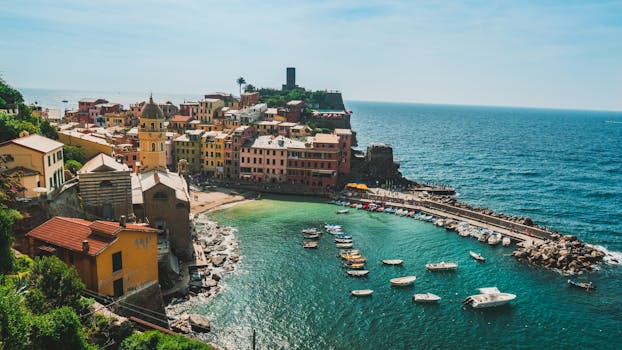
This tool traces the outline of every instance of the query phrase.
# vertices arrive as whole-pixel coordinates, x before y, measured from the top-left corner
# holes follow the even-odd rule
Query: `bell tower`
[[[150,96],[149,102],[143,106],[139,123],[139,131],[138,133],[140,146],[140,172],[146,172],[152,170],[160,170],[166,172],[166,153],[165,148],[166,134],[166,130],[164,126],[165,118],[163,112],[159,106],[153,102],[152,96]]]

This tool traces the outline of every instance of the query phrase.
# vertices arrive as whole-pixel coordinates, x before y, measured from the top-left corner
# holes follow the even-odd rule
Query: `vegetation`
[[[244,92],[249,93],[257,91],[256,87],[255,86],[251,84],[246,84],[244,88]]]
[[[212,349],[208,344],[193,340],[183,336],[170,336],[157,331],[149,331],[142,334],[136,333],[124,340],[119,349],[126,350],[189,350],[208,350]]]
[[[12,248],[14,237],[12,230],[13,226],[15,220],[20,218],[22,216],[16,210],[4,208],[0,208],[0,274],[12,273],[16,267],[14,254]]]
[[[24,303],[23,296],[18,293],[10,283],[0,286],[0,348],[7,349],[23,349],[28,342],[31,326],[31,322],[29,310],[25,307]]]
[[[32,320],[31,347],[35,349],[85,349],[94,348],[87,344],[86,336],[79,318],[75,311],[69,307],[65,306],[42,315],[34,316]]]
[[[68,306],[77,311],[83,311],[85,306],[81,302],[81,296],[84,291],[85,287],[74,267],[69,267],[54,255],[54,257],[36,258],[31,272],[29,276],[29,285],[41,293],[29,293],[28,302],[33,310],[38,313],[48,312],[53,309],[65,306]]]
[[[240,91],[240,95],[241,95],[242,87],[242,85],[246,84],[246,82],[244,78],[243,77],[239,77],[236,81],[236,82],[239,86]]]
[[[300,88],[286,91],[268,88],[263,88],[259,90],[263,102],[268,104],[269,107],[284,107],[288,101],[295,100],[300,100],[304,101],[306,105],[318,108],[325,106],[327,103],[327,92],[319,90],[317,91],[310,91]]]

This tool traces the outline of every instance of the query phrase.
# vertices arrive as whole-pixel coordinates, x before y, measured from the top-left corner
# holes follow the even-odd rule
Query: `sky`
[[[285,67],[296,66],[298,84],[311,89],[340,90],[346,100],[358,100],[611,110],[622,110],[622,1],[525,0],[509,1],[338,1],[334,0],[268,1],[101,0],[97,1],[68,0],[40,1],[4,1],[0,15],[0,74],[12,85],[24,88],[47,88],[92,91],[117,91],[183,93],[201,94],[210,91],[239,92],[235,80],[241,76],[256,87],[279,87],[285,82]]]

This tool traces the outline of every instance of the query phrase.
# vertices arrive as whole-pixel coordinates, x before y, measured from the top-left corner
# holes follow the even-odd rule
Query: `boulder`
[[[190,316],[189,314],[189,323],[193,331],[198,332],[209,332],[210,330],[210,322],[208,318],[204,316],[195,314],[191,314]]]
[[[220,281],[221,280],[221,276],[219,274],[215,273],[212,275],[212,279],[216,281]]]
[[[223,264],[227,257],[224,255],[218,255],[212,258],[212,264],[217,267],[221,266]]]
[[[218,283],[219,282],[213,279],[210,279],[205,282],[205,286],[211,288],[217,286]]]

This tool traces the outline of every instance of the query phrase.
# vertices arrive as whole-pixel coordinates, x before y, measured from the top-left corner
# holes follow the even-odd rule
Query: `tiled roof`
[[[107,155],[103,153],[100,153],[86,163],[84,165],[78,172],[78,174],[82,174],[87,173],[101,171],[129,171],[127,165],[117,162],[114,158]]]
[[[314,137],[314,141],[320,143],[339,143],[339,139],[337,135],[331,134],[316,134]]]
[[[192,117],[193,116],[176,115],[169,119],[170,122],[188,122]]]
[[[352,135],[352,133],[351,129],[341,129],[338,128],[334,129],[334,134],[339,135]]]
[[[20,138],[14,139],[0,145],[6,144],[10,142],[25,147],[44,153],[47,153],[56,149],[63,147],[63,143],[61,143],[43,136],[37,134],[33,134]]]

